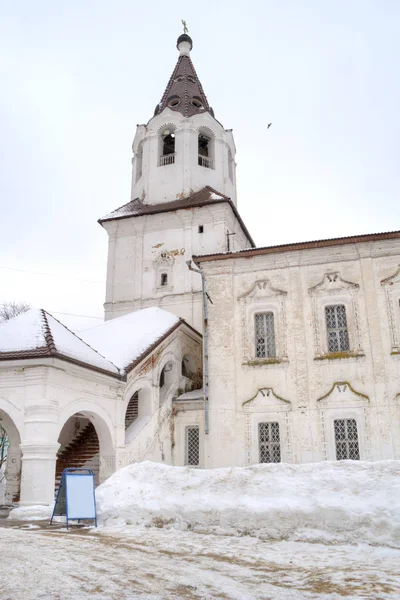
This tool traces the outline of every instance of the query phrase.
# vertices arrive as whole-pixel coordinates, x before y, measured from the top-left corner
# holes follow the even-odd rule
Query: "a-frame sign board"
[[[81,469],[68,468],[63,471],[58,489],[54,508],[50,523],[51,524],[55,516],[65,516],[67,529],[69,520],[82,520],[93,519],[97,528],[97,520],[95,496],[94,475],[93,470],[81,468]]]

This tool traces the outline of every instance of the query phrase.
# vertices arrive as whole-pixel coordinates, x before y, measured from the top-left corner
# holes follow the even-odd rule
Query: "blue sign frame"
[[[97,528],[97,517],[94,480],[94,474],[92,470],[81,468],[66,468],[62,473],[59,487],[57,493],[55,504],[50,522],[51,525],[55,516],[65,516],[67,529],[70,520],[84,520],[93,519]],[[69,490],[68,481],[69,479],[71,483]],[[82,509],[82,515],[78,513]],[[90,482],[88,485],[88,478],[90,478]],[[70,517],[71,507],[72,509],[72,514]],[[82,508],[78,508],[81,503]]]

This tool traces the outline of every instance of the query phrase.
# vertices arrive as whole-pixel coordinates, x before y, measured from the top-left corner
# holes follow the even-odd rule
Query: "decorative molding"
[[[350,383],[345,381],[335,382],[331,388],[326,394],[321,397],[317,399],[317,403],[325,400],[336,390],[340,393],[344,393],[348,391],[362,399],[367,400],[369,403],[370,398],[366,395],[356,391],[351,385]]]
[[[347,281],[342,278],[339,272],[327,272],[319,283],[309,288],[308,293],[312,296],[321,294],[324,295],[328,295],[335,294],[339,291],[348,290],[352,292],[357,292],[360,288],[359,284]]]
[[[251,398],[247,400],[242,403],[242,408],[250,408],[250,404],[258,398],[268,398],[272,399],[269,402],[260,400],[265,407],[273,405],[271,401],[274,397],[277,401],[276,404],[282,403],[287,406],[289,406],[289,411],[291,408],[291,401],[285,399],[274,392],[273,388],[267,387],[259,388],[256,392]]]
[[[274,296],[287,296],[287,292],[274,287],[268,278],[263,280],[257,280],[249,290],[238,297],[238,300],[247,302],[256,301],[257,299]]]
[[[160,269],[164,266],[168,268],[174,267],[173,266],[175,261],[174,254],[167,250],[162,250],[154,260],[153,262],[156,268]]]
[[[313,326],[313,333],[316,356],[317,359],[327,356],[327,342],[322,345],[321,334],[321,324],[325,322],[322,313],[322,297],[329,297],[341,294],[345,294],[349,299],[351,307],[351,320],[348,320],[348,326],[352,348],[352,354],[358,356],[363,354],[362,345],[362,334],[360,324],[359,308],[356,296],[360,288],[359,284],[352,282],[343,279],[338,271],[334,272],[327,272],[319,283],[309,288],[308,292],[311,297]],[[344,356],[339,357],[344,359]],[[325,350],[322,348],[326,346]]]
[[[381,281],[381,285],[384,289],[386,306],[388,317],[391,341],[391,354],[394,355],[400,352],[399,320],[396,316],[395,311],[395,300],[393,297],[393,286],[400,283],[400,264],[393,275],[382,280]]]
[[[287,292],[277,288],[272,285],[269,279],[262,280],[258,280],[245,292],[238,297],[238,301],[241,306],[241,323],[243,356],[242,363],[251,366],[256,366],[255,362],[254,329],[254,315],[256,310],[269,310],[273,308],[275,323],[275,335],[277,356],[261,364],[275,364],[287,360],[287,327],[286,306]]]

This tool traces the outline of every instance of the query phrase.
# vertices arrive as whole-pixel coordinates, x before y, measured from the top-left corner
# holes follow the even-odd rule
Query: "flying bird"
[[[269,129],[271,127],[272,123],[270,123],[267,125],[267,129]]]

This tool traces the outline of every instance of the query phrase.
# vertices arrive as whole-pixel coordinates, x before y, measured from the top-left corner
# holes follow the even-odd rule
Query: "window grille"
[[[325,306],[325,312],[328,340],[328,352],[332,353],[335,352],[347,351],[350,349],[347,325],[346,310],[344,305]]]
[[[274,320],[274,315],[272,312],[255,314],[255,353],[257,358],[274,357],[276,356],[276,354]]]
[[[336,451],[336,460],[344,460],[348,459],[353,460],[360,460],[358,436],[356,419],[339,419],[334,421],[334,427]]]
[[[132,397],[130,401],[129,402],[126,412],[125,419],[125,429],[126,429],[135,421],[138,416],[138,408],[139,394],[137,391]]]
[[[186,457],[185,464],[189,466],[198,466],[199,464],[200,453],[199,442],[199,427],[196,426],[186,427]]]
[[[259,435],[259,459],[260,463],[271,463],[269,462],[277,463],[281,461],[280,439],[279,424],[278,422],[265,422],[263,423],[259,423],[258,427]]]

